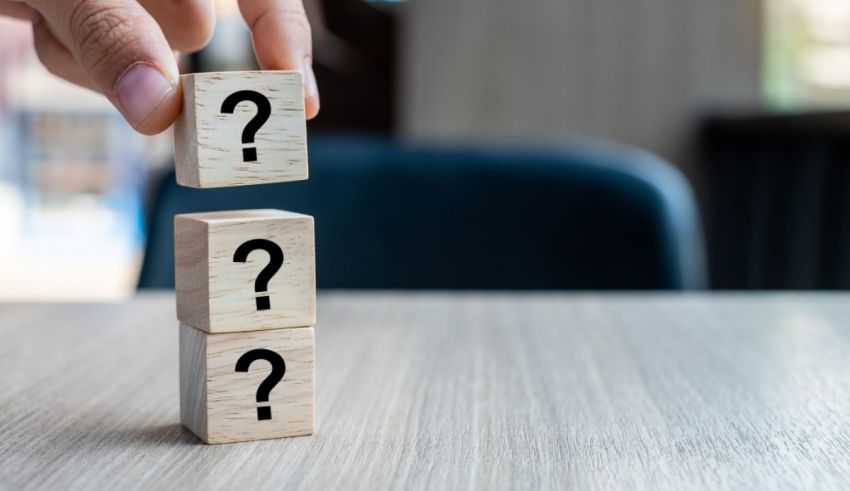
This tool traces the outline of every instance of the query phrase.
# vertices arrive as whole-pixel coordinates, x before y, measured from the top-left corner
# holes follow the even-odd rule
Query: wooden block
[[[187,74],[181,77],[184,97],[184,108],[174,127],[176,177],[178,184],[196,188],[212,188],[302,180],[308,179],[306,132],[302,75],[299,71],[248,71]]]
[[[183,424],[205,442],[213,444],[313,434],[314,429],[315,409],[314,327],[217,334],[210,334],[180,323],[180,373],[181,419]]]
[[[175,220],[175,281],[178,319],[196,328],[213,333],[312,326],[316,324],[316,291],[313,217],[277,210],[246,210],[176,215]]]

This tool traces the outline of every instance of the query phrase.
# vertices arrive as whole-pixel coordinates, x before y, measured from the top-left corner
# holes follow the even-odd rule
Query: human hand
[[[42,64],[52,73],[67,80],[103,93],[135,129],[144,134],[156,134],[168,128],[178,116],[183,101],[179,92],[179,75],[174,51],[189,52],[201,49],[212,35],[215,19],[210,0],[0,0],[0,14],[32,21],[35,50]],[[311,33],[301,0],[239,0],[240,10],[252,33],[255,53],[261,68],[268,70],[303,70],[305,87],[305,109],[308,120],[319,111],[319,95],[312,69]]]

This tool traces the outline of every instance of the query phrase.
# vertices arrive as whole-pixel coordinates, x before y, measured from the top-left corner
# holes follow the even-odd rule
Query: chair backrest
[[[310,180],[302,182],[197,191],[177,186],[172,173],[161,180],[149,218],[149,239],[139,284],[140,288],[173,288],[173,216],[178,213],[232,209],[277,208],[314,215],[316,222],[317,284],[322,288],[431,289],[669,289],[700,288],[705,285],[702,236],[691,189],[675,168],[642,151],[599,143],[585,143],[564,148],[452,147],[414,146],[381,139],[354,137],[310,138]]]

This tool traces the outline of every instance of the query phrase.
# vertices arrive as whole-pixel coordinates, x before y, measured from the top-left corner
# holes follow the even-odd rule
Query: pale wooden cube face
[[[215,333],[311,326],[316,324],[316,297],[314,231],[313,220],[310,216],[276,210],[247,210],[242,211],[189,214],[175,216],[175,277],[178,317],[181,321],[199,329]]]
[[[315,390],[314,331],[313,327],[217,334],[210,334],[181,323],[180,329],[181,417],[183,424],[207,443],[224,443],[313,434],[315,420]]]
[[[302,75],[297,71],[249,71],[188,74],[181,77],[184,93],[184,110],[175,124],[175,158],[178,184],[198,188],[226,187],[308,179],[306,132]]]

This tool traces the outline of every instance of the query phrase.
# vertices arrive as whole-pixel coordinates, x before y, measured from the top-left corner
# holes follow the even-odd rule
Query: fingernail
[[[120,77],[116,87],[116,97],[124,115],[133,126],[141,125],[152,116],[157,108],[164,99],[176,90],[176,85],[168,81],[157,68],[147,63],[139,62],[126,69]]]
[[[314,73],[312,67],[312,59],[308,56],[304,61],[304,67],[303,71],[305,99],[310,99],[314,100],[317,108],[319,107],[320,103],[318,88]]]

